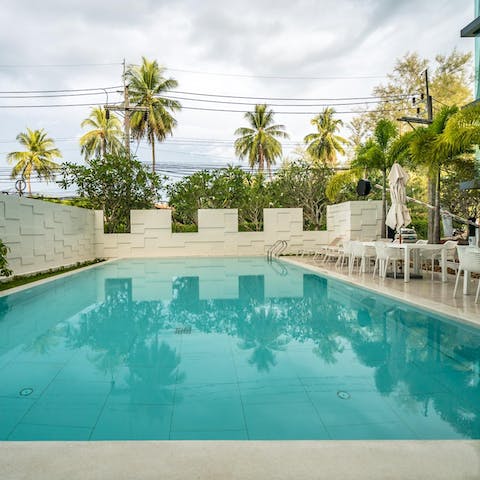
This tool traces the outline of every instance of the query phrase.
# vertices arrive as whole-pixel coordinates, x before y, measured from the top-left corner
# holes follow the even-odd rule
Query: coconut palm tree
[[[334,118],[335,110],[327,106],[323,112],[319,114],[311,120],[311,124],[318,130],[304,137],[304,141],[307,145],[306,151],[315,159],[333,166],[337,163],[337,153],[345,155],[344,145],[348,144],[347,139],[335,134],[343,124],[342,120]]]
[[[131,116],[132,137],[139,139],[146,137],[152,149],[152,170],[155,171],[155,140],[162,141],[172,132],[177,123],[172,113],[181,109],[181,104],[177,101],[163,96],[178,86],[176,79],[164,77],[165,68],[159,65],[156,60],[150,61],[142,56],[142,64],[138,66],[131,66],[126,73],[126,77],[129,87],[129,94],[132,105],[144,107],[146,111],[134,111]]]
[[[79,141],[81,146],[81,153],[88,159],[95,156],[103,158],[107,153],[116,154],[120,152],[122,148],[122,137],[123,133],[121,123],[118,117],[113,114],[107,115],[106,110],[100,107],[94,107],[91,111],[89,117],[82,121],[81,128],[89,127],[91,129],[81,137]]]
[[[250,127],[240,127],[235,131],[235,135],[239,136],[235,142],[235,153],[242,159],[248,157],[250,168],[254,168],[257,164],[259,172],[264,172],[265,165],[271,175],[271,165],[275,163],[276,158],[279,158],[282,154],[282,148],[281,144],[277,138],[288,138],[288,134],[284,131],[285,127],[282,125],[273,124],[273,110],[269,109],[266,104],[255,105],[255,112],[246,112],[244,116]]]
[[[381,119],[376,126],[372,136],[364,144],[360,146],[355,157],[351,163],[353,169],[368,169],[380,170],[382,174],[382,210],[381,233],[382,237],[386,238],[386,193],[387,171],[397,159],[393,148],[394,142],[398,134],[397,128],[392,121],[385,119]]]
[[[28,188],[28,192],[31,196],[31,175],[34,171],[39,178],[47,181],[52,179],[59,166],[53,159],[62,157],[61,153],[55,146],[53,139],[47,137],[47,133],[43,129],[37,130],[31,130],[27,128],[27,132],[20,133],[16,138],[19,143],[26,148],[24,151],[18,151],[12,152],[7,155],[7,160],[10,164],[16,162],[12,170],[11,175],[11,179],[21,176],[26,180]]]

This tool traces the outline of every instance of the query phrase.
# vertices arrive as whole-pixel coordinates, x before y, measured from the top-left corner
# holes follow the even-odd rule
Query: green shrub
[[[196,224],[184,224],[177,222],[173,222],[172,225],[172,232],[175,233],[187,233],[198,232],[198,228]]]
[[[426,239],[428,235],[428,220],[423,218],[412,218],[411,226],[416,230],[418,240],[419,239]]]
[[[9,277],[13,272],[8,267],[8,262],[6,257],[9,250],[9,248],[5,245],[1,239],[0,240],[0,276]]]

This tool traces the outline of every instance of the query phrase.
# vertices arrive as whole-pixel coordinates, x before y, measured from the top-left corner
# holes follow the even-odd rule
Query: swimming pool
[[[480,438],[480,330],[435,315],[283,262],[268,263],[262,258],[123,259],[0,298],[0,440],[263,439],[430,439]]]

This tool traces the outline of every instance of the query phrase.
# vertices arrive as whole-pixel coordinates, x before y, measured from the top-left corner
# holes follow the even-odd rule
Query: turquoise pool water
[[[268,263],[262,258],[221,259],[125,260],[110,263],[40,286],[0,298],[0,440],[250,439],[435,439],[480,438],[480,331],[285,263]]]

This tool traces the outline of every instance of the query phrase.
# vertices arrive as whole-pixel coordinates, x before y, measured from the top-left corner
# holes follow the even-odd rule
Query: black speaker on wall
[[[371,191],[371,183],[370,181],[365,179],[360,179],[362,180],[359,180],[356,188],[357,194],[360,196],[367,196]]]

